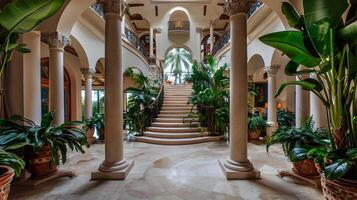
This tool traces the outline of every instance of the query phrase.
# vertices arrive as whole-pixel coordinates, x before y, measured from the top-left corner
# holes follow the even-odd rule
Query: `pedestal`
[[[91,180],[125,180],[125,179],[133,167],[134,165],[134,161],[126,161],[129,163],[127,167],[121,170],[117,171],[107,172],[103,172],[99,170],[96,172],[91,173]]]
[[[240,171],[234,170],[227,168],[225,164],[228,161],[222,160],[218,162],[219,163],[223,172],[227,179],[228,180],[239,180],[256,179],[260,179],[260,172],[257,170],[253,168],[250,170],[245,171],[245,170]]]

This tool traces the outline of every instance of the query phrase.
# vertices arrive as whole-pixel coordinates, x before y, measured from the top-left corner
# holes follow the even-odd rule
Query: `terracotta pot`
[[[10,189],[10,184],[13,179],[13,178],[15,174],[14,170],[8,166],[0,165],[0,200],[7,200],[9,195]]]
[[[89,144],[94,144],[95,142],[94,134],[95,130],[94,128],[91,128],[87,130],[86,133],[86,137]]]
[[[357,198],[357,180],[348,180],[344,179],[334,180],[329,180],[325,178],[323,174],[322,175],[321,180],[321,184],[324,196],[326,200],[356,200]]]
[[[309,159],[309,160],[300,161],[300,162],[293,163],[293,167],[292,169],[296,174],[307,177],[315,177],[320,175],[320,174],[317,169],[315,165],[314,161]]]
[[[251,140],[258,140],[261,135],[261,130],[249,130],[248,135],[248,139]]]
[[[57,165],[53,163],[52,158],[52,156],[49,145],[44,145],[38,152],[34,152],[32,148],[27,150],[25,153],[26,167],[27,170],[32,174],[32,178],[38,178],[38,179],[50,176],[54,174],[58,171]]]

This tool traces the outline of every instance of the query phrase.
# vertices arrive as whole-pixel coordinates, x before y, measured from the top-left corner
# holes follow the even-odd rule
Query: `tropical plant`
[[[297,30],[291,30],[268,34],[260,38],[262,42],[281,51],[292,60],[285,66],[285,73],[290,76],[297,76],[300,80],[282,84],[276,93],[278,97],[284,88],[289,85],[299,85],[304,89],[310,91],[320,98],[326,108],[328,117],[331,144],[331,148],[326,149],[328,157],[330,162],[326,163],[325,173],[326,177],[333,179],[352,174],[357,174],[357,123],[353,119],[357,114],[356,95],[357,73],[357,24],[355,14],[356,3],[352,3],[347,18],[343,19],[343,15],[350,5],[347,0],[303,0],[304,15],[300,16],[292,5],[286,2],[282,3],[282,10],[286,17],[290,26]],[[303,79],[302,76],[307,74],[311,77]],[[301,70],[299,66],[305,66]]]
[[[302,124],[299,128],[292,126],[289,127],[285,126],[280,127],[268,138],[266,148],[268,152],[271,146],[275,144],[281,144],[283,148],[284,154],[293,162],[297,162],[302,161],[308,159],[308,151],[304,151],[304,155],[301,151],[303,149],[310,150],[316,147],[318,148],[323,147],[330,145],[330,141],[329,140],[327,131],[320,129],[315,129],[313,120],[310,118]]]
[[[202,126],[208,126],[208,131],[212,134],[223,134],[227,132],[229,124],[229,78],[225,76],[225,72],[227,68],[227,65],[219,66],[219,60],[215,60],[211,55],[207,59],[207,63],[199,63],[195,61],[192,66],[192,72],[191,76],[186,80],[192,82],[193,94],[191,98],[190,97],[190,102],[192,105],[197,107],[200,113],[200,121]]]
[[[51,112],[44,115],[40,125],[35,124],[34,122],[28,119],[24,118],[20,116],[13,116],[10,121],[3,120],[3,127],[4,131],[0,134],[10,137],[10,142],[15,142],[10,145],[24,145],[29,146],[36,152],[40,150],[43,146],[49,145],[51,150],[53,161],[56,165],[60,165],[60,159],[64,165],[67,159],[67,149],[78,151],[84,153],[83,146],[89,147],[84,131],[76,126],[81,126],[83,122],[67,122],[61,125],[53,125],[54,117],[54,112]],[[17,144],[16,140],[20,138],[22,143]],[[11,139],[11,136],[14,136],[14,139]],[[58,152],[60,152],[61,156],[60,158]],[[9,147],[5,148],[9,150]]]
[[[130,68],[125,72],[125,76],[129,77],[136,83],[136,87],[130,87],[125,91],[130,94],[128,101],[127,108],[127,112],[125,113],[124,122],[128,127],[130,135],[142,135],[145,129],[145,127],[151,123],[151,118],[152,113],[148,111],[147,107],[152,104],[155,100],[158,94],[159,90],[159,80],[152,80],[147,77],[140,72],[135,72],[134,68]]]
[[[266,126],[267,128],[267,123],[265,119],[262,117],[258,115],[253,115],[248,117],[248,129],[252,131],[259,130],[265,130]]]
[[[282,109],[278,110],[277,117],[278,125],[280,126],[284,126],[288,127],[295,126],[295,114],[293,112],[286,110],[280,110]]]
[[[95,129],[97,132],[100,139],[104,139],[104,130],[105,126],[104,121],[104,114],[100,113],[96,114],[94,114],[94,116],[92,118],[88,119],[85,120],[85,130],[88,131],[90,129]]]
[[[192,61],[192,56],[190,52],[183,48],[174,48],[167,54],[165,62],[165,68],[169,68],[170,69],[170,73],[175,77],[175,79],[174,83],[177,84],[182,82],[182,73],[185,71],[189,73],[190,72],[190,68]]]
[[[12,54],[14,50],[18,51],[22,53],[26,53],[31,50],[25,48],[26,44],[18,44],[17,40],[21,34],[31,31],[37,27],[41,22],[53,15],[60,9],[64,2],[64,0],[14,0],[5,7],[0,13],[0,78],[2,75],[6,65],[11,59]]]

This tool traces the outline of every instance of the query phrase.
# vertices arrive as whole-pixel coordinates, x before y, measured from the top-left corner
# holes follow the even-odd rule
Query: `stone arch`
[[[258,71],[259,70],[264,70],[265,64],[263,57],[259,54],[256,54],[254,55],[249,59],[248,64],[248,75],[252,75]]]
[[[89,63],[88,55],[87,54],[85,50],[79,41],[78,41],[72,34],[70,38],[71,40],[71,46],[76,50],[80,64],[81,64],[81,68],[87,68],[91,67]]]
[[[180,44],[177,44],[173,45],[168,48],[167,49],[165,53],[165,59],[167,55],[172,49],[179,48],[183,48],[190,52],[191,55],[193,55],[193,52],[192,51],[188,46]]]

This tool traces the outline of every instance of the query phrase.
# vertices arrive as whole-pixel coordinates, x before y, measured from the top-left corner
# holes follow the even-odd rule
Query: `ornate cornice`
[[[96,70],[92,68],[81,68],[81,71],[85,78],[86,77],[92,77],[96,72]]]
[[[129,8],[128,4],[122,0],[97,0],[97,3],[102,5],[104,9],[104,13],[107,14],[116,14],[121,16],[122,17],[128,12],[128,8]]]
[[[280,65],[271,65],[273,66],[269,66],[265,67],[265,71],[267,72],[268,76],[273,76],[277,74],[280,68]]]
[[[239,13],[243,13],[247,14],[251,8],[252,6],[257,0],[227,0],[224,5],[224,13],[228,15],[234,15]]]
[[[41,40],[46,43],[51,47],[49,48],[55,48],[62,49],[63,51],[64,47],[65,47],[70,44],[70,39],[62,34],[58,32],[44,32],[46,33],[41,33]]]

